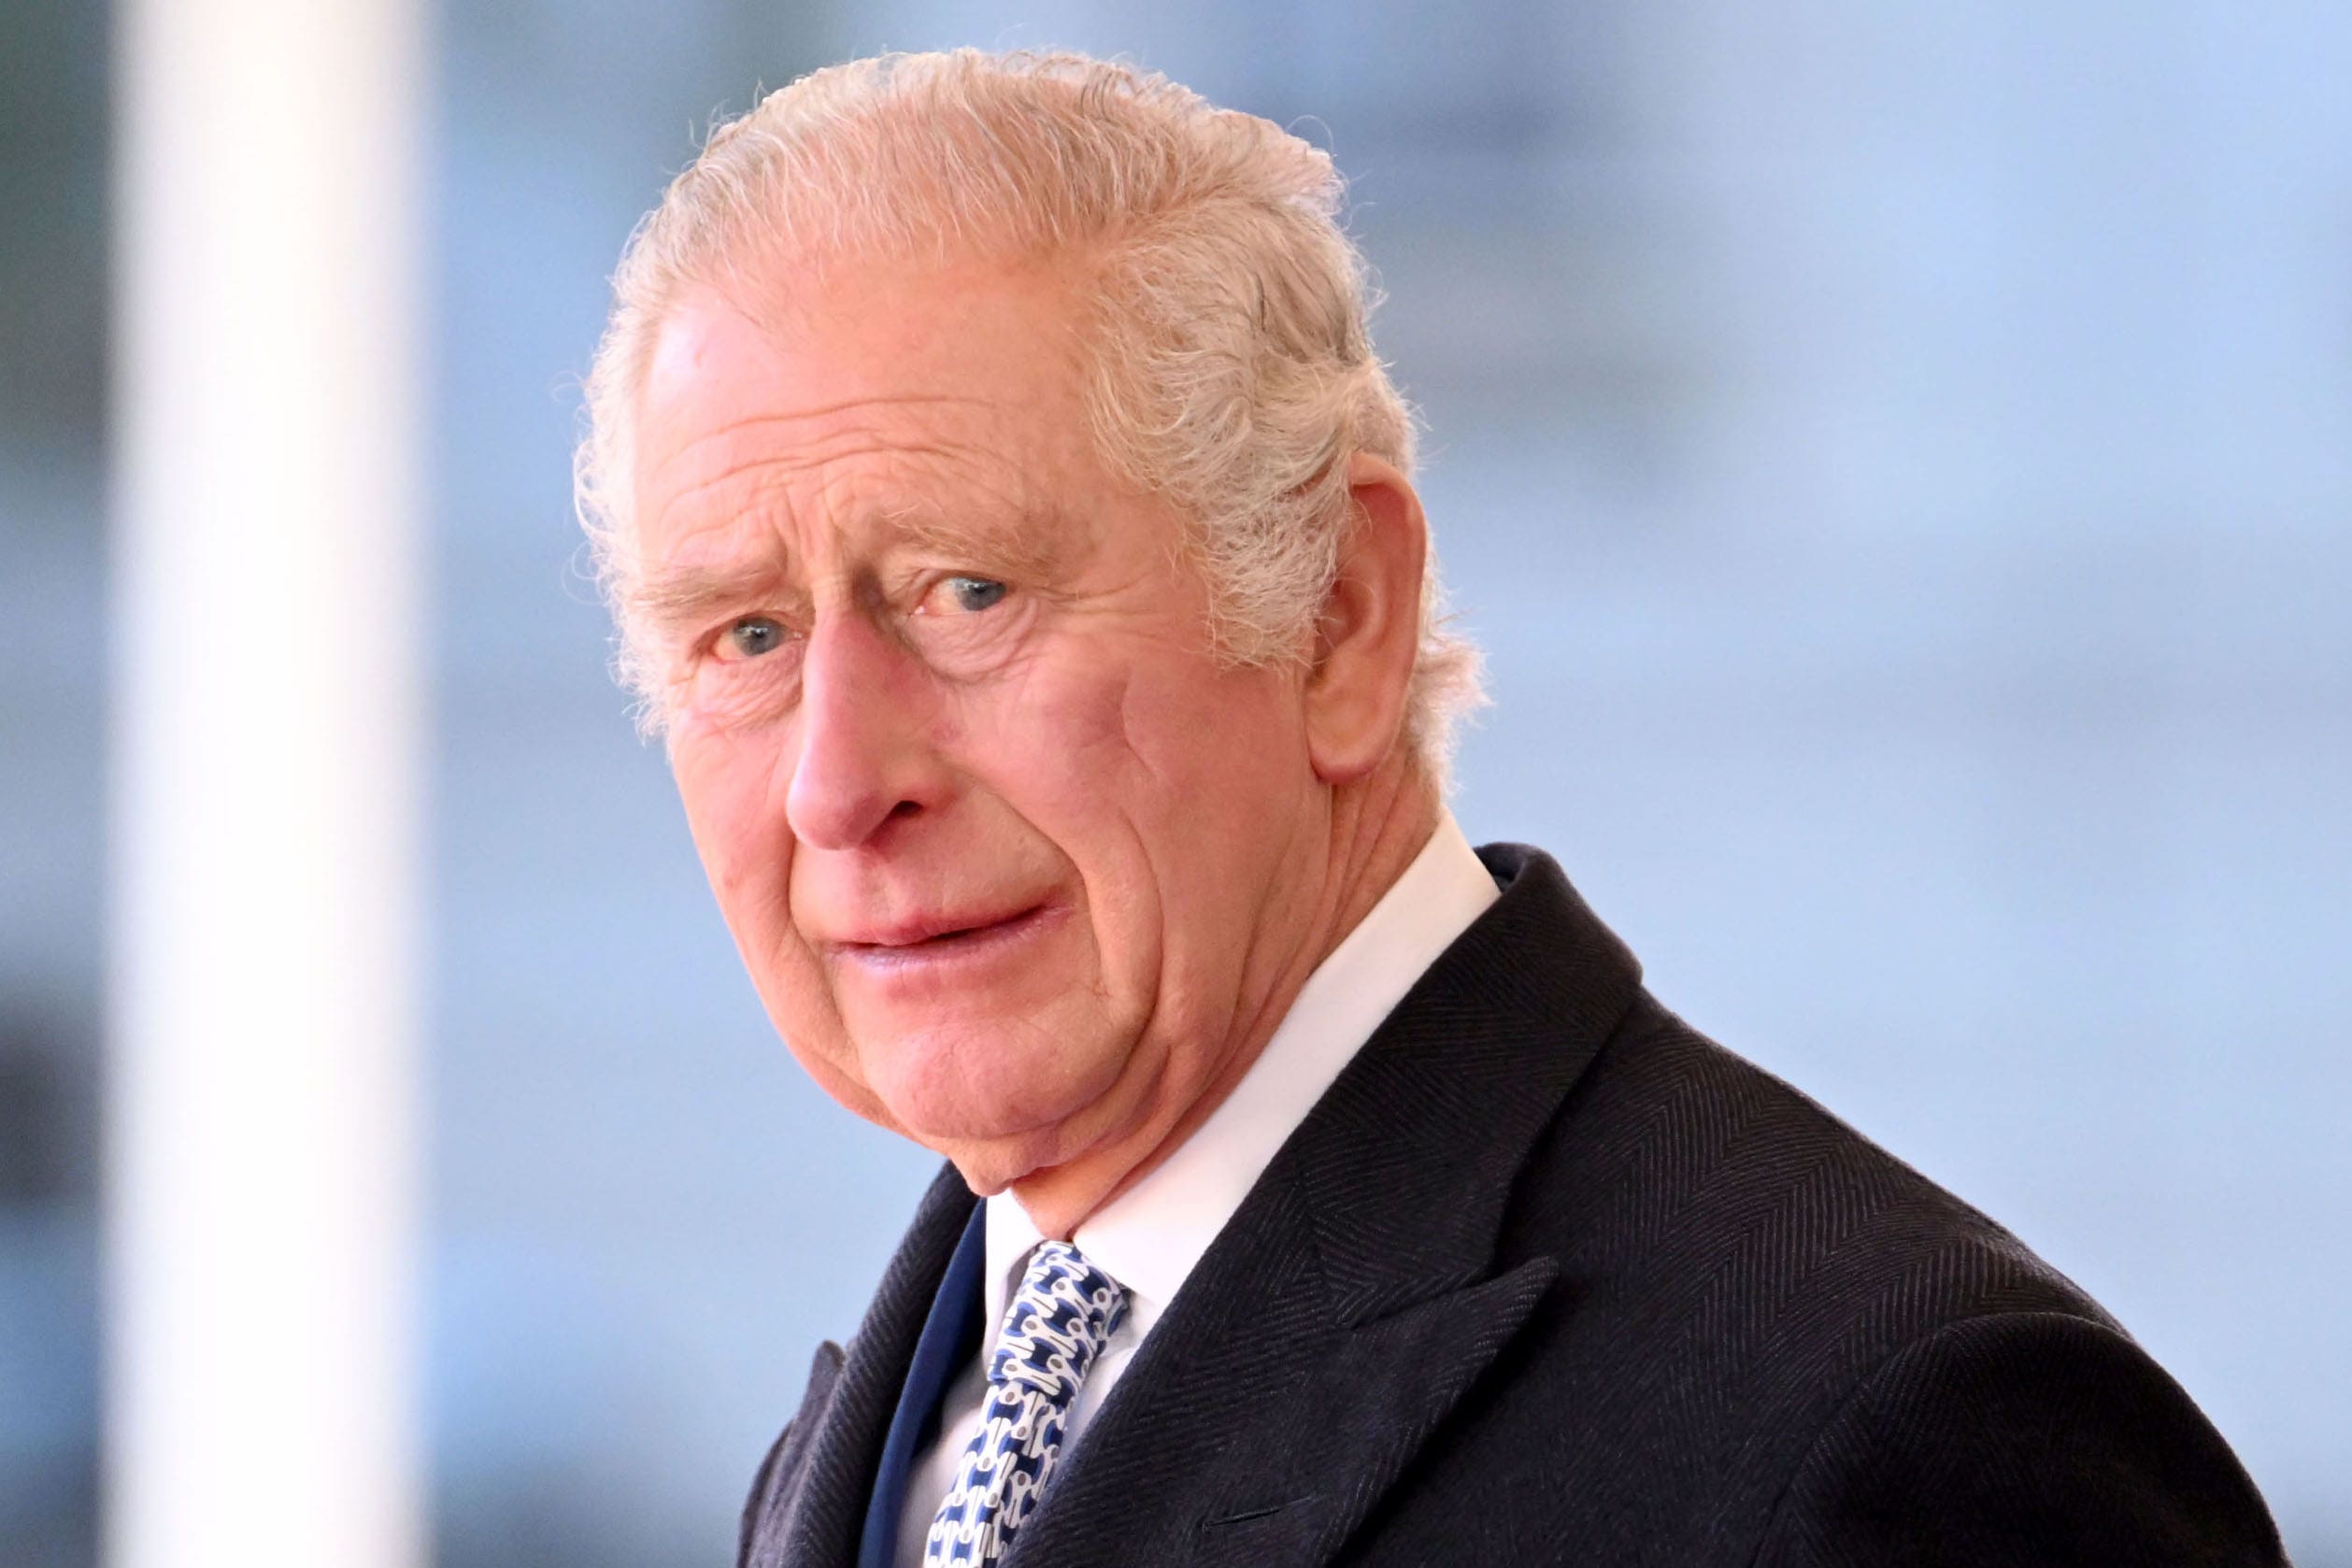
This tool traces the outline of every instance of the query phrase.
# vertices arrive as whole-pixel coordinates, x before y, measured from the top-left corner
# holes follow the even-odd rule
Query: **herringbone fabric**
[[[930,1529],[924,1560],[926,1568],[987,1568],[1002,1557],[1038,1502],[1059,1461],[1064,1423],[1088,1372],[1125,1312],[1126,1291],[1067,1242],[1048,1240],[1036,1247],[1008,1311],[991,1365],[981,1425],[963,1451],[953,1483]]]

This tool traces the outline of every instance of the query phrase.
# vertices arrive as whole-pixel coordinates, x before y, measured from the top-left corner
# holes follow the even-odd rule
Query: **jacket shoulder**
[[[2048,1492],[2042,1502],[2016,1467],[1987,1469],[1980,1491],[1928,1486],[1970,1442],[2031,1457],[2038,1441],[2105,1462],[2146,1493],[2224,1500],[2205,1515],[2242,1552],[2210,1561],[2266,1562],[2267,1515],[2227,1447],[2188,1401],[2096,1302],[2003,1228],[1868,1139],[1792,1087],[1702,1035],[1643,991],[1593,1056],[1520,1169],[1496,1261],[1498,1270],[1547,1257],[1560,1281],[1509,1353],[1458,1457],[1510,1474],[1505,1513],[1517,1539],[1559,1538],[1607,1560],[1721,1563],[1974,1561],[1846,1549],[1825,1521],[1874,1518],[1875,1499],[1903,1492],[1924,1542],[1958,1509],[2097,1531],[2106,1504],[2098,1476],[2029,1465]]]
[[[1860,1332],[1874,1324],[1887,1349],[1941,1322],[2007,1310],[2056,1311],[2115,1326],[2089,1296],[2001,1225],[1857,1131],[1800,1090],[1700,1033],[1644,991],[1593,1059],[1527,1164],[1514,1203],[1518,1245],[1549,1249],[1623,1286],[1708,1297],[1741,1319],[1772,1324],[1775,1337],[1836,1324]]]
[[[2184,1391],[2121,1332],[2065,1313],[2001,1313],[1948,1324],[1892,1355],[1863,1382],[1816,1439],[1780,1498],[1756,1557],[1757,1568],[1837,1568],[1892,1562],[1995,1568],[2054,1565],[2283,1564],[2283,1550],[2274,1526],[2244,1468]]]

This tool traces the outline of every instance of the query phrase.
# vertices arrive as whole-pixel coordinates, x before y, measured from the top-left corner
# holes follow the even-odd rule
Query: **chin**
[[[1014,1186],[1043,1166],[1031,1153],[995,1144],[949,1145],[945,1147],[925,1143],[954,1164],[967,1186],[977,1197],[991,1197]]]
[[[875,1093],[910,1137],[933,1147],[980,1143],[1053,1145],[1119,1082],[1118,1062],[1076,1073],[1069,1063],[1007,1060],[1000,1052],[972,1048],[972,1041],[938,1041],[935,1047],[908,1052],[902,1047],[867,1079]]]
[[[1111,1053],[1075,1060],[1067,1055],[1006,1051],[1006,1032],[963,1026],[926,1037],[895,1040],[881,1050],[862,1051],[872,1090],[908,1136],[963,1163],[963,1150],[1001,1149],[1004,1162],[1028,1162],[1016,1175],[1066,1159],[1088,1145],[1106,1117],[1104,1101],[1117,1091],[1126,1061]]]
[[[1091,1125],[1096,1119],[1083,1115],[1005,1131],[995,1126],[991,1119],[973,1117],[967,1105],[962,1114],[945,1121],[913,1122],[905,1110],[892,1110],[900,1133],[952,1162],[975,1193],[984,1197],[998,1193],[1034,1175],[1081,1156],[1102,1140]]]

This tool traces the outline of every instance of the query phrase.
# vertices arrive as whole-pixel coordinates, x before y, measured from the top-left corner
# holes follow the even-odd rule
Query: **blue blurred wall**
[[[1635,948],[1666,1001],[2001,1218],[2108,1303],[2208,1408],[2268,1491],[2304,1568],[2347,1564],[2352,1205],[2352,15],[2338,7],[2154,1],[1962,8],[1478,1],[1445,14],[1398,3],[753,6],[734,0],[504,0],[442,9],[435,169],[435,598],[432,1393],[439,1552],[447,1565],[723,1561],[748,1469],[796,1398],[814,1340],[848,1333],[932,1160],[851,1120],[801,1079],[766,1027],[701,882],[658,754],[631,738],[566,506],[576,398],[620,241],[718,109],[848,52],[967,42],[1119,50],[1329,145],[1354,180],[1358,228],[1391,294],[1377,336],[1428,417],[1426,493],[1462,620],[1490,649],[1496,707],[1465,746],[1457,811],[1474,836],[1545,844]],[[87,1059],[96,682],[97,618],[94,473],[11,404],[0,442],[10,529],[0,731],[7,995],[59,997],[53,1058]],[[0,1231],[0,1459],[29,1466],[88,1436],[77,1253],[87,1233],[57,1203]]]

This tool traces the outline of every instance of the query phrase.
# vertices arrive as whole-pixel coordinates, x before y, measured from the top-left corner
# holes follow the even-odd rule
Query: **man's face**
[[[849,274],[787,319],[752,320],[713,292],[684,299],[660,334],[638,415],[636,505],[646,589],[637,613],[667,671],[671,757],[695,841],[739,949],[779,1032],[820,1085],[855,1111],[950,1154],[982,1191],[1179,1119],[1227,1063],[1307,925],[1304,887],[1331,820],[1308,755],[1300,677],[1292,670],[1221,668],[1207,640],[1207,595],[1169,506],[1117,482],[1093,452],[1082,414],[1074,304],[1057,275],[969,264],[936,271]]]

